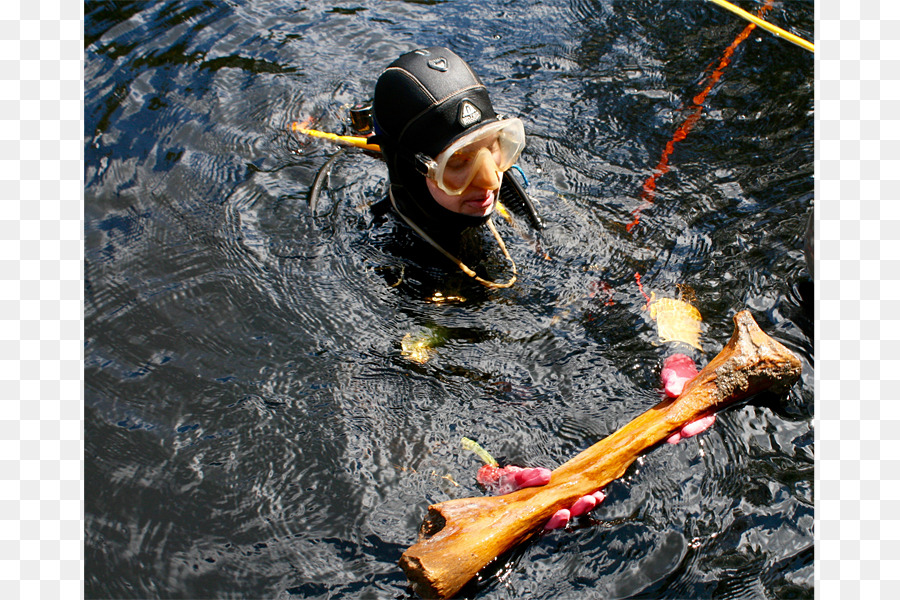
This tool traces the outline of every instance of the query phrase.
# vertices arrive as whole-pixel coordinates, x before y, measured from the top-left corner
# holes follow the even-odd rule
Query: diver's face
[[[503,173],[488,165],[489,161],[483,161],[484,163],[470,183],[460,195],[450,195],[443,191],[430,178],[426,178],[426,184],[431,195],[439,205],[453,212],[465,215],[480,217],[488,215],[493,211],[502,179]]]

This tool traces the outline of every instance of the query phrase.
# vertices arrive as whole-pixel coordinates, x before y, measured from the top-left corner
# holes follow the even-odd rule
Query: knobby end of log
[[[431,505],[420,526],[417,544],[405,551],[399,561],[399,566],[405,571],[413,592],[424,599],[445,598],[452,594],[454,590],[445,589],[444,576],[439,571],[439,566],[431,561],[424,561],[415,550],[442,531],[445,536],[453,532],[444,530],[447,524],[446,516],[441,512],[441,505]]]
[[[716,385],[720,399],[738,395],[744,396],[766,388],[775,393],[783,393],[789,390],[798,379],[801,373],[801,362],[791,351],[782,344],[764,333],[747,310],[742,310],[734,316],[735,331],[727,345],[736,351],[716,369]]]
[[[428,599],[441,597],[440,592],[435,588],[435,584],[428,578],[427,570],[419,558],[408,553],[404,553],[399,562],[400,567],[406,572],[407,578],[413,591],[422,598]]]

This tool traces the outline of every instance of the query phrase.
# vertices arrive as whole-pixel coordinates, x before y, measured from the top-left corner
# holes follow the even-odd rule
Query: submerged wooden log
[[[802,365],[795,355],[761,330],[747,310],[734,315],[735,330],[728,344],[686,387],[677,399],[663,401],[553,471],[551,480],[546,486],[527,488],[501,496],[456,499],[432,505],[420,528],[419,541],[404,552],[399,562],[416,592],[424,598],[447,598],[453,596],[480,570],[497,557],[537,533],[557,510],[570,507],[581,496],[594,492],[621,476],[638,456],[687,424],[756,393],[769,389],[778,393],[787,391],[799,377]]]

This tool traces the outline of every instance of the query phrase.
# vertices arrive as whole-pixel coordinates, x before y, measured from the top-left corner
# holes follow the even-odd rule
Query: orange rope
[[[651,299],[645,292],[643,288],[641,280],[641,276],[639,272],[635,272],[634,276],[636,280],[637,286],[639,290],[646,300],[648,306],[649,306]]]
[[[692,100],[693,111],[676,131],[671,139],[666,145],[659,163],[653,173],[644,183],[640,197],[642,202],[632,213],[634,217],[633,221],[625,227],[629,233],[639,222],[641,212],[653,205],[657,179],[668,171],[669,156],[673,153],[675,143],[685,139],[693,127],[700,118],[707,95],[722,76],[725,68],[729,65],[735,50],[751,33],[757,27],[752,22],[739,34],[723,54],[716,69],[710,74],[707,86],[697,95]],[[757,16],[762,17],[772,6],[774,0],[767,0],[766,4],[758,11]]]

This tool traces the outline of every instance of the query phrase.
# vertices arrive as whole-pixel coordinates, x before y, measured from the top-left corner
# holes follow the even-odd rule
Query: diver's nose
[[[478,164],[476,174],[472,181],[472,185],[483,189],[492,190],[499,189],[501,182],[501,177],[500,172],[493,158],[490,153],[483,149]]]

